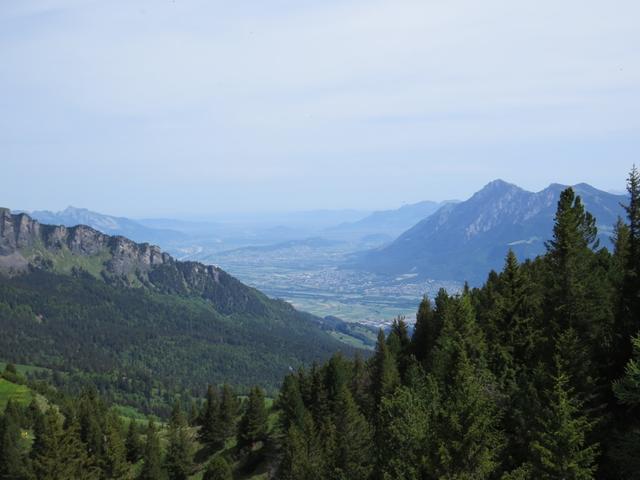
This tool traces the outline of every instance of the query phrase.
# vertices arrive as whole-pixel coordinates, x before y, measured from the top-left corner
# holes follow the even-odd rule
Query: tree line
[[[339,479],[359,480],[504,479],[640,479],[640,243],[640,176],[634,167],[628,178],[627,221],[619,220],[614,230],[612,251],[598,244],[596,221],[570,187],[563,192],[559,200],[551,239],[546,244],[546,254],[522,263],[509,251],[502,272],[491,272],[482,288],[466,288],[455,296],[441,290],[433,300],[425,298],[420,305],[412,335],[404,319],[396,319],[387,335],[380,330],[374,356],[366,362],[337,355],[325,364],[286,376],[278,401],[281,409],[282,454],[277,477],[288,480]]]

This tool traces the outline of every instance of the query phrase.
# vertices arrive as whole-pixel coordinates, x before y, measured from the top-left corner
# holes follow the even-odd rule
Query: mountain
[[[80,371],[95,383],[106,382],[117,375],[149,392],[161,389],[203,388],[208,383],[229,382],[246,387],[255,383],[273,389],[289,369],[324,358],[337,350],[354,351],[323,330],[322,320],[294,309],[289,303],[269,298],[260,292],[245,285],[218,267],[194,262],[179,262],[156,246],[136,243],[121,236],[110,236],[84,225],[72,227],[44,225],[25,214],[13,214],[7,209],[0,209],[0,348],[0,359],[25,364],[33,364],[67,372]],[[120,394],[136,406],[147,405],[140,396],[128,397],[132,387],[124,385]]]
[[[77,208],[70,206],[60,212],[54,212],[46,210],[29,212],[28,214],[34,219],[44,224],[59,225],[70,227],[78,225],[86,225],[108,235],[121,235],[136,241],[156,243],[163,243],[187,238],[185,234],[177,230],[165,228],[154,228],[134,220],[122,217],[117,217],[94,212],[84,208]]]
[[[355,222],[346,222],[328,229],[323,233],[332,238],[337,238],[362,241],[367,242],[376,241],[380,242],[393,240],[401,233],[432,214],[444,205],[453,202],[442,202],[425,201],[417,203],[405,205],[397,209],[377,211]]]
[[[389,245],[357,255],[348,263],[348,267],[384,274],[409,274],[413,276],[443,280],[468,281],[476,285],[483,280],[488,270],[500,268],[509,248],[513,249],[520,259],[529,258],[545,251],[544,243],[549,237],[559,196],[565,185],[553,184],[539,192],[530,192],[500,179],[490,183],[466,201],[441,207],[436,213],[421,221],[401,235]],[[602,246],[608,246],[612,228],[618,217],[625,214],[620,204],[626,201],[626,196],[606,193],[586,184],[578,184],[573,187],[588,209],[597,219]]]

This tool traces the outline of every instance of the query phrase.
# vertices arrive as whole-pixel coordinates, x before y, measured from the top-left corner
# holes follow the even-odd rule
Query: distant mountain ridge
[[[159,243],[186,238],[185,233],[165,228],[156,228],[128,218],[108,215],[92,211],[85,208],[78,208],[70,206],[63,210],[58,212],[42,210],[27,212],[32,218],[43,224],[62,225],[69,227],[80,225],[86,225],[108,235],[120,235],[139,242],[146,242]]]
[[[416,203],[404,205],[397,209],[376,211],[365,217],[357,221],[351,222],[346,222],[331,228],[327,229],[325,233],[330,237],[350,238],[365,239],[374,235],[378,236],[383,235],[390,240],[394,238],[407,229],[434,213],[444,205],[457,202],[453,201],[436,202],[434,201],[424,201]]]
[[[385,274],[413,274],[423,278],[463,281],[467,280],[474,284],[481,283],[489,269],[499,269],[508,250],[512,248],[520,259],[532,257],[544,251],[544,242],[548,239],[560,193],[567,186],[554,184],[539,192],[530,192],[502,180],[494,180],[464,202],[446,205],[402,234],[391,244],[378,249],[361,253],[348,263],[349,267]],[[587,184],[581,183],[572,187],[597,219],[601,244],[606,247],[618,216],[624,216],[624,211],[620,204],[626,201],[626,197],[601,191]]]

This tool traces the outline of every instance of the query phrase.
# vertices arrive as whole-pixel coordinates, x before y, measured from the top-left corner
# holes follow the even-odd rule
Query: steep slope
[[[56,212],[46,210],[29,212],[29,216],[43,224],[62,225],[69,227],[80,225],[89,226],[107,235],[122,235],[135,241],[161,243],[183,239],[187,237],[184,233],[172,229],[151,227],[129,218],[106,215],[83,208],[77,208],[70,206],[64,210]]]
[[[404,233],[388,246],[361,254],[350,263],[350,267],[386,274],[413,274],[423,278],[446,280],[469,281],[476,284],[483,280],[487,270],[500,267],[508,249],[512,248],[521,259],[531,257],[544,252],[544,242],[549,238],[558,199],[565,186],[554,184],[539,192],[530,192],[501,180],[497,180],[490,183],[466,201],[445,206]],[[604,192],[585,184],[579,184],[573,187],[582,198],[588,209],[596,216],[603,246],[609,246],[608,240],[617,217],[624,214],[620,203],[625,201],[625,197]]]
[[[43,225],[24,214],[13,215],[6,209],[0,209],[0,327],[0,359],[66,370],[77,369],[97,376],[122,375],[149,388],[157,380],[165,389],[169,385],[192,388],[225,381],[247,386],[256,383],[272,389],[289,368],[323,358],[338,350],[352,351],[322,330],[315,317],[298,311],[285,302],[274,300],[243,284],[219,268],[194,262],[179,262],[155,246],[135,243],[123,237],[112,237],[85,226],[70,227]]]
[[[394,210],[386,210],[374,212],[362,219],[354,222],[343,223],[337,226],[326,230],[324,233],[332,238],[339,238],[353,240],[358,240],[373,236],[379,236],[380,239],[385,238],[391,240],[404,231],[432,214],[444,205],[451,202],[442,202],[424,201],[418,203],[406,205]]]

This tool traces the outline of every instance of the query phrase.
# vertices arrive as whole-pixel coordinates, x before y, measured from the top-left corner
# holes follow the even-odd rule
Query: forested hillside
[[[280,395],[284,439],[278,478],[294,480],[335,478],[358,479],[640,479],[640,177],[635,169],[629,178],[628,222],[616,224],[612,254],[597,242],[596,221],[570,187],[562,192],[558,203],[552,235],[543,256],[520,264],[511,251],[500,274],[492,272],[483,286],[452,297],[442,290],[434,300],[425,299],[419,309],[414,333],[410,338],[405,322],[397,321],[387,337],[380,331],[375,356],[366,364],[337,356],[323,366],[287,376]]]
[[[167,414],[175,394],[202,395],[208,383],[231,382],[243,390],[256,383],[272,391],[276,389],[283,374],[301,365],[327,358],[338,350],[353,351],[350,347],[336,340],[323,330],[320,319],[296,310],[286,302],[272,299],[240,282],[219,268],[194,262],[179,262],[152,245],[135,243],[122,237],[110,237],[85,226],[70,228],[42,225],[25,215],[11,215],[5,208],[0,211],[0,360],[46,367],[60,373],[54,377],[57,384],[76,392],[89,385],[98,387],[107,400],[131,405],[145,412]]]
[[[545,255],[521,263],[510,251],[500,272],[490,272],[484,285],[452,296],[442,289],[435,299],[423,299],[412,335],[403,318],[395,321],[388,335],[380,330],[374,356],[367,360],[335,354],[328,362],[286,374],[273,411],[260,388],[252,388],[243,405],[230,386],[208,386],[204,400],[193,402],[185,415],[185,401],[177,401],[166,425],[146,427],[142,435],[135,425],[129,429],[91,389],[70,397],[34,379],[28,385],[49,401],[20,408],[10,401],[1,422],[0,471],[8,478],[70,478],[209,479],[274,478],[288,480],[384,480],[489,479],[512,480],[563,479],[639,479],[640,462],[640,176],[634,168],[630,176],[627,220],[617,222],[611,251],[598,243],[596,221],[570,187],[561,193]],[[50,273],[38,271],[33,283],[39,278],[51,289]],[[18,313],[38,325],[27,308],[21,308]],[[113,293],[97,289],[93,300]],[[19,291],[19,285],[10,285],[9,291]],[[160,319],[157,330],[168,325]],[[72,287],[62,282],[61,292]]]

